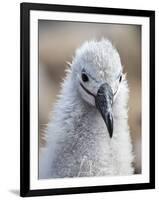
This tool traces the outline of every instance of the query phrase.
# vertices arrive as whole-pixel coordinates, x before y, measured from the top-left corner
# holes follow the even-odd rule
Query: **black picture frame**
[[[20,110],[21,110],[20,117],[21,118],[20,127],[21,136],[20,143],[20,195],[23,197],[31,196],[48,195],[68,194],[83,193],[105,192],[112,191],[134,190],[145,189],[151,189],[155,188],[155,11],[143,10],[120,9],[114,8],[92,7],[75,6],[67,5],[59,5],[27,3],[21,3],[20,8],[20,24],[21,28],[20,32],[21,44],[20,48],[21,50],[20,59],[21,73],[20,92],[21,94],[20,99],[21,103]],[[85,187],[81,187],[50,189],[43,189],[31,190],[30,187],[30,54],[30,10],[54,11],[67,12],[88,13],[99,14],[131,16],[148,17],[150,20],[150,70],[149,79],[150,77],[150,114],[149,118],[150,124],[150,131],[149,129],[150,137],[150,167],[150,178],[149,183],[124,184],[120,185],[108,185]]]

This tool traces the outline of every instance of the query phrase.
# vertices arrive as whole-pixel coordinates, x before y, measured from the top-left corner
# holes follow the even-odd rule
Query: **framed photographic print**
[[[88,7],[65,5],[57,5],[26,3],[21,3],[21,10],[21,159],[20,192],[21,196],[51,195],[60,194],[85,193],[128,190],[149,189],[155,188],[155,12],[147,10],[136,10],[98,7]]]

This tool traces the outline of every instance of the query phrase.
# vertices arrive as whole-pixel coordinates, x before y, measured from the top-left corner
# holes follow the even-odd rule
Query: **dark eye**
[[[88,76],[84,73],[82,73],[82,80],[85,82],[89,81],[89,80]]]
[[[122,75],[120,75],[119,80],[120,83],[122,79]]]

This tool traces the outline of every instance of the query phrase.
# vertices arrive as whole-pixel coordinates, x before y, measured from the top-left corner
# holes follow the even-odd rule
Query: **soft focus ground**
[[[117,48],[120,55],[122,64],[124,67],[124,72],[127,73],[127,77],[130,90],[129,109],[129,123],[130,129],[133,145],[135,157],[135,172],[140,174],[141,170],[141,26],[129,25],[105,24],[83,23],[62,22],[52,21],[44,21],[40,20],[39,23],[39,127],[40,133],[39,145],[40,147],[44,145],[44,139],[43,139],[45,127],[47,126],[48,121],[50,112],[55,101],[60,88],[60,81],[64,78],[65,74],[66,63],[67,61],[71,62],[76,48],[78,48],[84,41],[92,39],[100,39],[104,37],[110,39],[116,48]]]

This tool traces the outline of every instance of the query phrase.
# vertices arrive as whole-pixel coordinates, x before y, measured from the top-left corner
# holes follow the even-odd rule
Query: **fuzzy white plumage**
[[[87,176],[126,175],[133,174],[134,170],[132,166],[133,157],[131,139],[130,140],[128,121],[128,110],[127,106],[129,91],[126,79],[122,72],[122,67],[119,55],[117,51],[113,46],[110,41],[103,39],[102,40],[86,42],[77,50],[71,65],[71,69],[67,71],[66,77],[63,83],[61,92],[57,103],[54,107],[52,116],[48,125],[47,132],[47,141],[45,149],[40,158],[39,178],[49,178],[68,177]],[[102,95],[104,94],[103,90],[98,90],[102,85],[105,89],[106,93],[104,98],[100,96],[102,91]],[[103,107],[102,101],[104,101],[104,107]],[[97,95],[99,98],[95,99]]]

